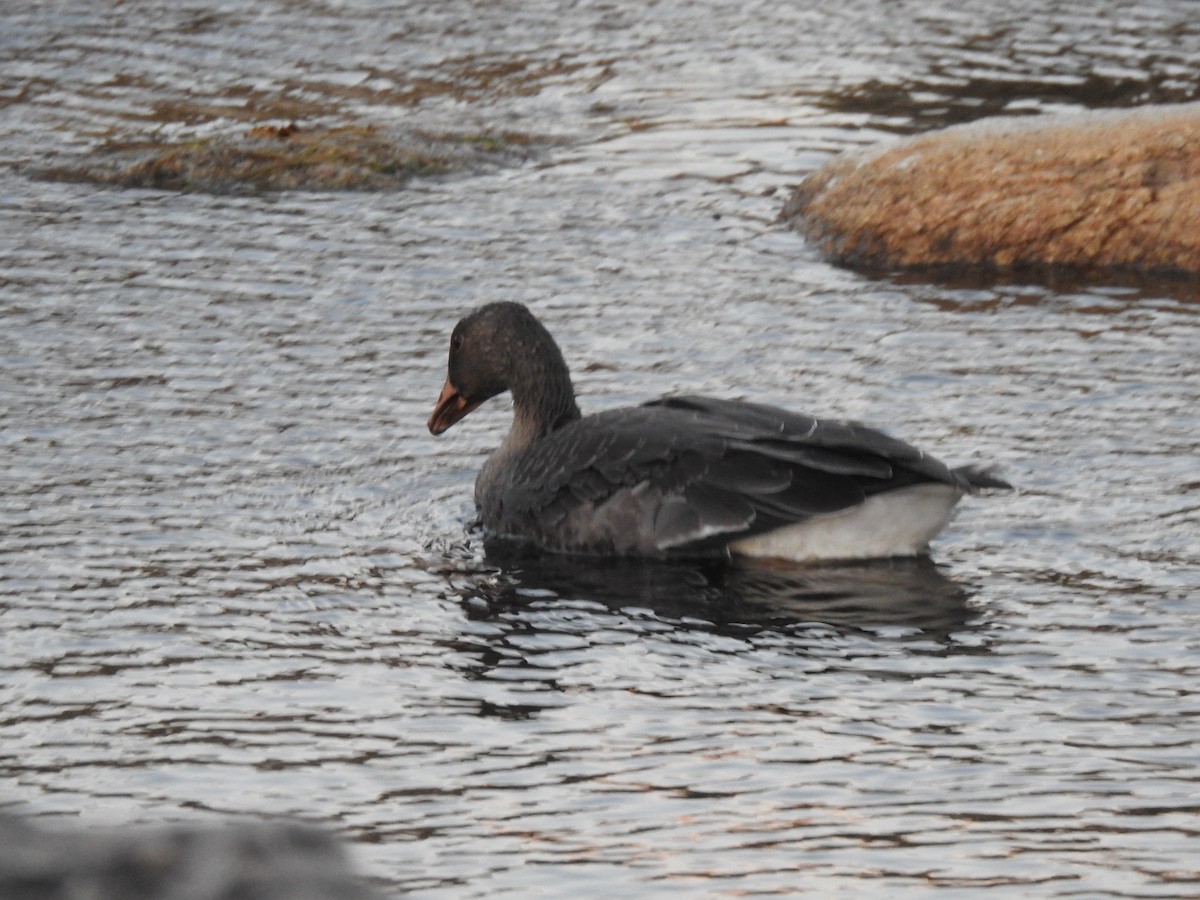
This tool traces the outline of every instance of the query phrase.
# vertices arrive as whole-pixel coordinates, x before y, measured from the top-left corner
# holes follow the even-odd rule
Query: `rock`
[[[782,216],[811,239],[828,259],[841,264],[872,268],[982,267],[1003,270],[1030,268],[1114,269],[1148,273],[1200,274],[1200,102],[1123,111],[986,120],[913,137],[879,149],[836,157],[804,180],[785,204]]]
[[[0,897],[10,900],[232,900],[251,897],[263,900],[376,900],[380,896],[355,877],[338,842],[324,832],[302,825],[259,823],[200,828],[182,826],[130,832],[101,830],[53,832],[39,830],[16,818],[0,815]]]
[[[405,187],[413,178],[472,172],[527,160],[535,149],[550,142],[536,136],[512,131],[455,134],[420,131],[397,132],[363,124],[333,127],[302,127],[293,122],[283,125],[258,124],[241,133],[224,133],[190,141],[118,140],[105,142],[88,154],[50,167],[29,169],[35,176],[49,180],[90,182],[124,187],[220,193],[255,193],[272,191],[393,190]]]

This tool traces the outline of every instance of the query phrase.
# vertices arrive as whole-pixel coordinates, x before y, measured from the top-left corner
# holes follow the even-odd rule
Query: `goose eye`
[[[461,333],[454,333],[451,340],[451,344],[454,349],[461,349],[463,342],[463,337]]]

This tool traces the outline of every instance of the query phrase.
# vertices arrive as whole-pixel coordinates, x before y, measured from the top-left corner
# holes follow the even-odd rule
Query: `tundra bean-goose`
[[[817,419],[764,404],[693,396],[668,396],[640,405],[581,416],[563,354],[545,327],[523,304],[499,301],[476,309],[459,321],[451,334],[447,378],[427,427],[438,436],[496,394],[511,391],[514,418],[506,438],[481,468],[474,489],[481,524],[491,536],[518,539],[549,551],[603,555],[678,557],[736,554],[807,561],[920,555],[949,520],[962,495],[1009,484],[976,467],[951,468],[908,444],[865,426]]]

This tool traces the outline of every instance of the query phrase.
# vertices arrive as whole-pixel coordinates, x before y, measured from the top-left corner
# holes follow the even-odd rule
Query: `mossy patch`
[[[376,126],[303,127],[293,123],[284,125],[258,124],[239,134],[214,136],[182,142],[110,141],[79,162],[48,169],[40,174],[52,180],[85,181],[119,186],[219,193],[263,192],[293,190],[384,190],[401,188],[414,177],[443,175],[520,162],[547,140],[519,132],[473,133],[390,132]]]
[[[424,106],[493,103],[507,97],[536,95],[546,84],[592,73],[592,80],[607,77],[608,68],[562,58],[536,59],[501,54],[447,59],[428,69],[410,72],[366,67],[355,84],[293,77],[267,89],[237,83],[212,93],[159,94],[156,84],[118,75],[101,87],[150,94],[145,106],[125,116],[134,126],[102,135],[108,139],[85,154],[30,169],[34,177],[170,190],[233,193],[291,190],[383,190],[401,188],[415,177],[466,173],[523,161],[553,142],[541,136],[510,130],[486,130],[462,133],[386,128],[370,123],[381,109],[386,121],[396,121],[396,109],[414,110]]]

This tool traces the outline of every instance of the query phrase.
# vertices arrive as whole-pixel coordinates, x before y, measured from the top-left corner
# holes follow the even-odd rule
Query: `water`
[[[205,819],[214,814],[303,816],[342,834],[365,872],[386,889],[431,897],[736,895],[746,893],[1169,896],[1200,893],[1194,846],[1200,829],[1197,405],[1200,309],[1188,284],[934,283],[835,270],[774,221],[789,187],[832,152],[974,116],[1196,98],[1200,27],[1187,4],[890,4],[865,0],[826,10],[776,4],[427,4],[44,4],[0,11],[0,604],[0,801],[58,827]],[[955,463],[998,461],[1019,492],[969,501],[933,550],[937,565],[887,564],[814,571],[566,563],[491,551],[467,527],[473,474],[509,424],[499,400],[436,440],[423,427],[442,380],[448,330],[463,310],[495,298],[528,301],[559,337],[588,410],[682,389],[748,397],[881,425]],[[327,111],[327,119],[427,127],[513,127],[562,140],[532,163],[380,193],[214,196],[38,181],[35,168],[135,134],[196,136],[242,126],[231,111],[283,95]],[[524,74],[404,101],[408,81],[446,84],[510,64]]]

